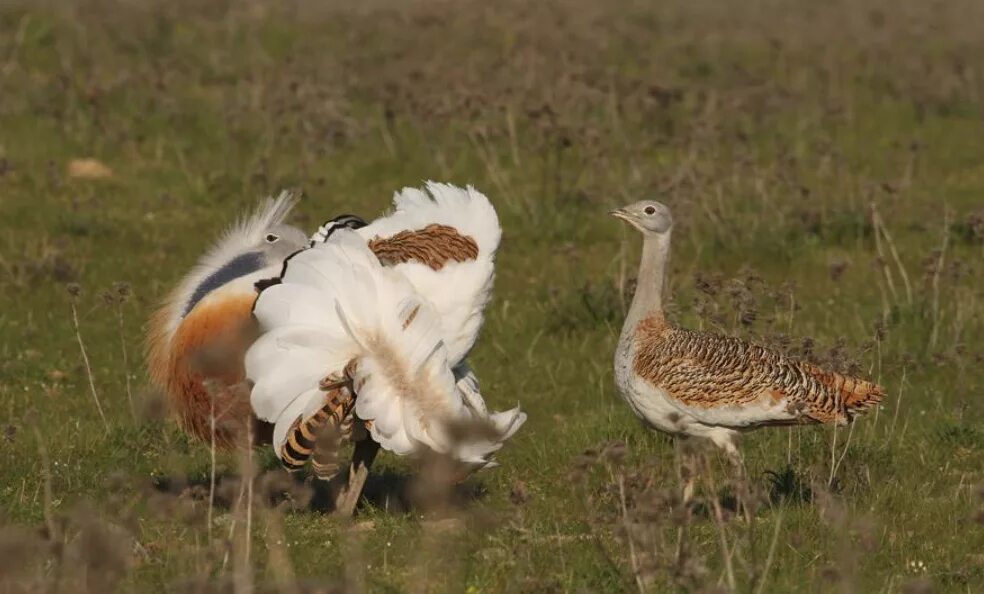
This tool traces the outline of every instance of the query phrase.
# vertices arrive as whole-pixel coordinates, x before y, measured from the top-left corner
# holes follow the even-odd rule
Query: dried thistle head
[[[823,581],[830,583],[838,583],[842,581],[844,577],[842,572],[837,567],[832,565],[828,565],[821,570],[820,576]]]
[[[518,479],[514,481],[510,490],[509,499],[515,505],[522,505],[528,502],[531,497],[527,484],[523,481]]]
[[[621,467],[624,463],[625,459],[628,454],[628,448],[624,442],[620,441],[613,441],[605,444],[601,451],[601,456],[605,463],[613,467]]]
[[[104,291],[101,295],[103,302],[108,306],[119,306],[126,302],[129,298],[131,293],[129,284],[124,282],[115,282],[112,286]]]
[[[155,425],[167,418],[168,412],[167,400],[164,394],[160,389],[148,387],[138,392],[136,396],[137,404],[137,418],[144,424]]]
[[[114,282],[113,289],[120,301],[122,303],[126,302],[130,297],[132,293],[130,284],[125,282]]]
[[[257,491],[261,501],[265,502],[271,506],[281,507],[297,511],[307,509],[310,505],[314,495],[313,488],[285,470],[278,468],[261,474],[257,481]]]
[[[964,223],[964,234],[967,241],[973,243],[984,243],[984,211],[976,211],[968,214]]]

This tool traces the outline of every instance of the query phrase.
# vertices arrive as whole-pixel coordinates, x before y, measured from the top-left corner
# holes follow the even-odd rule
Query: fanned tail
[[[477,378],[466,362],[455,369],[456,387],[464,402],[469,414],[469,420],[459,424],[460,434],[454,446],[456,450],[454,457],[475,470],[494,467],[498,465],[493,456],[519,429],[525,423],[527,416],[518,406],[507,411],[489,413],[480,392]]]

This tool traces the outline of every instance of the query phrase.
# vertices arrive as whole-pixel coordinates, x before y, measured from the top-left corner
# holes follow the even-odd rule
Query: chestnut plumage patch
[[[386,238],[376,237],[369,241],[369,247],[382,264],[389,266],[410,262],[416,262],[426,265],[435,271],[440,270],[450,262],[464,262],[476,260],[479,254],[478,245],[472,237],[460,234],[457,229],[446,225],[433,224],[418,230],[402,231]]]

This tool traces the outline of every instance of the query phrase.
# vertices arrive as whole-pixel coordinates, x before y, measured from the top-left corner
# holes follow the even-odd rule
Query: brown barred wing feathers
[[[368,242],[370,248],[382,264],[389,266],[410,262],[417,262],[423,264],[436,271],[442,269],[448,262],[464,262],[476,260],[479,254],[478,245],[472,237],[460,233],[454,228],[446,225],[432,224],[418,230],[403,230],[389,237],[375,237]]]
[[[711,417],[713,409],[748,410],[733,417],[736,426],[801,423],[806,422],[844,422],[881,401],[882,389],[873,383],[826,371],[814,365],[789,358],[773,350],[734,337],[676,328],[647,320],[639,325],[633,371],[654,387],[664,390],[668,396],[685,406],[704,411],[704,416]],[[714,424],[728,425],[728,419],[713,414]]]

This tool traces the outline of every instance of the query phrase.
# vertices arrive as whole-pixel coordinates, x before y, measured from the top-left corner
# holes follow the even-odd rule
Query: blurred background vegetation
[[[665,2],[367,0],[358,3],[104,0],[23,2],[0,2],[0,574],[0,591],[437,591],[458,592],[640,591],[980,592],[984,587],[984,6],[976,0]],[[474,477],[451,493],[429,493],[427,468],[383,456],[353,524],[326,516],[314,485],[282,474],[270,452],[219,457],[213,497],[208,447],[188,440],[166,418],[141,366],[142,327],[153,306],[222,229],[257,200],[287,187],[305,194],[294,221],[308,229],[343,211],[377,217],[398,188],[428,179],[473,184],[493,199],[505,230],[494,297],[474,362],[493,408],[523,404],[531,419],[500,456],[502,467]],[[716,452],[681,447],[641,426],[614,391],[610,361],[637,267],[638,238],[604,213],[641,197],[662,200],[675,212],[671,315],[679,324],[734,333],[828,365],[875,378],[889,390],[885,406],[847,431],[807,427],[752,433],[744,441],[749,478],[740,480]],[[680,479],[691,472],[701,478],[695,507],[679,504]],[[107,411],[107,428],[95,408],[93,391]],[[245,485],[254,485],[253,508],[244,504]]]

